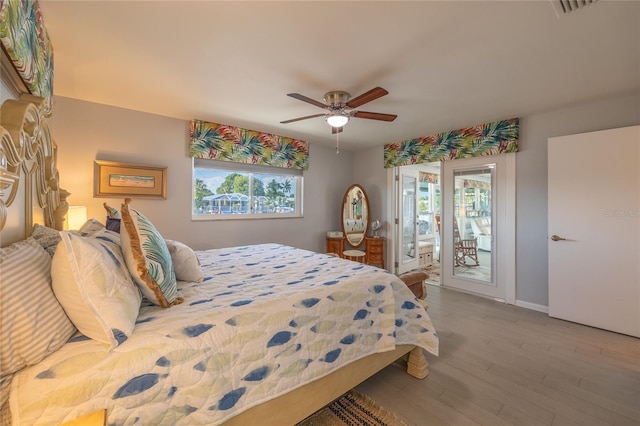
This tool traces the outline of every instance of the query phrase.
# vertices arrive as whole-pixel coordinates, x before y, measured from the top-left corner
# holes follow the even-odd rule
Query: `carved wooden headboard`
[[[0,117],[0,245],[5,246],[30,235],[35,222],[57,229],[62,229],[68,206],[65,198],[70,194],[59,187],[59,175],[56,165],[56,150],[44,112],[44,99],[28,94],[21,94],[18,99],[8,99],[1,106]]]

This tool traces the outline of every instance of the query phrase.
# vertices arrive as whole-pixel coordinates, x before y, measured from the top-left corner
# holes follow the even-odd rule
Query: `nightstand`
[[[372,265],[380,265],[381,269],[385,269],[384,258],[384,252],[385,238],[379,237],[366,237],[366,263]]]
[[[338,257],[342,257],[343,249],[343,237],[331,237],[327,236],[326,241],[326,253],[335,253]]]

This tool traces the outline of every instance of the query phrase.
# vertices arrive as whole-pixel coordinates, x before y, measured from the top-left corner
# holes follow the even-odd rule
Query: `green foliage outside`
[[[231,173],[225,177],[224,181],[216,190],[216,194],[222,194],[237,193],[247,195],[249,195],[249,177],[238,173]],[[260,196],[265,195],[264,186],[260,179],[254,178],[253,181],[253,188],[254,196]]]
[[[196,209],[201,209],[206,207],[207,203],[203,199],[203,197],[214,194],[213,192],[207,188],[204,182],[200,179],[196,179],[195,183],[194,194],[194,200]]]
[[[293,190],[291,181],[287,178],[283,183],[279,183],[273,178],[267,185],[265,191],[265,186],[262,180],[253,177],[253,196],[258,197],[263,196],[267,198],[266,204],[273,212],[278,207],[295,207],[295,201],[287,199]],[[223,182],[215,191],[216,194],[226,194],[237,193],[249,196],[249,176],[237,173],[229,173]],[[201,209],[205,208],[209,205],[203,198],[214,193],[208,188],[202,180],[196,178],[194,191],[195,209]]]

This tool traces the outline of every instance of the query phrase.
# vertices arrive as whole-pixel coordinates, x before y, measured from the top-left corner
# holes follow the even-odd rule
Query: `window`
[[[435,225],[434,214],[439,216],[440,204],[440,189],[439,184],[437,184],[426,182],[420,182],[419,190],[418,219],[419,217],[418,230],[420,239],[425,239],[434,237],[437,230]]]
[[[247,219],[266,218],[302,217],[302,197],[303,177],[302,170],[263,166],[205,159],[194,158],[193,167],[193,192],[192,219],[199,220]]]

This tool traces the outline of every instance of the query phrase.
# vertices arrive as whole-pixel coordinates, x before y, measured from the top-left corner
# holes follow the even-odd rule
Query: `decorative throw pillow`
[[[175,274],[170,254],[165,241],[150,220],[134,209],[129,209],[130,198],[126,198],[121,209],[122,221],[121,232],[122,248],[126,263],[133,280],[141,290],[144,296],[153,303],[163,307],[168,307],[172,305],[182,303],[183,298],[177,296],[177,286]]]
[[[190,247],[180,242],[172,240],[165,240],[171,257],[175,272],[176,279],[181,281],[198,282],[202,282],[204,278],[203,272],[200,266],[200,262],[195,253]]]
[[[91,218],[84,223],[78,231],[82,236],[89,236],[101,230],[105,229],[105,226],[95,218]]]
[[[115,218],[108,216],[106,218],[106,229],[107,229],[114,232],[120,233],[121,219],[119,218]]]
[[[52,258],[60,239],[59,231],[48,227],[37,224],[34,224],[34,227],[31,236],[33,238],[40,244]]]
[[[120,218],[121,217],[120,212],[116,209],[110,206],[105,202],[104,201],[103,206],[105,208],[108,217],[116,218]]]
[[[51,258],[43,248],[31,237],[0,249],[0,271],[2,271],[2,283],[0,287],[0,373],[3,389],[8,391],[6,384],[10,375],[27,366],[36,364],[48,355],[63,346],[76,331],[51,289]],[[3,392],[0,396],[0,407],[5,402],[7,396]]]
[[[120,233],[121,217],[120,212],[116,209],[110,206],[106,202],[102,204],[107,212],[106,223],[106,228],[112,231]]]
[[[132,281],[124,261],[120,245],[120,236],[114,232],[103,229],[88,237],[84,237],[68,232],[61,232],[61,241],[54,257],[51,270],[53,291],[71,320],[81,333],[92,339],[108,344],[110,350],[124,342],[133,331],[141,303],[141,294]]]

